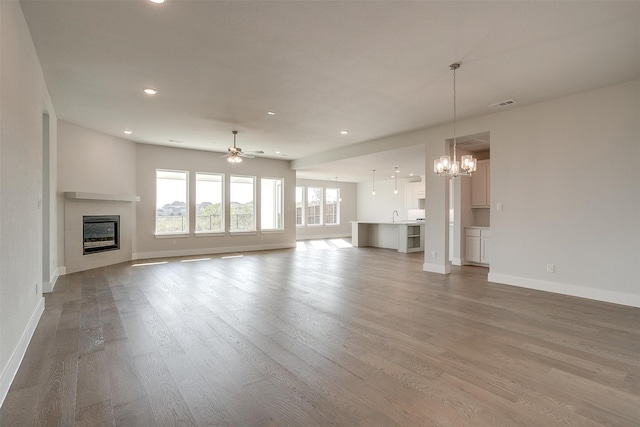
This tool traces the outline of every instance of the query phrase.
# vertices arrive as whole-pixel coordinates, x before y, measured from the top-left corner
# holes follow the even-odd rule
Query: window
[[[325,225],[340,225],[340,193],[339,188],[326,188],[325,217]]]
[[[224,177],[220,174],[196,173],[196,178],[195,199],[196,197],[195,230],[196,233],[212,233],[223,232],[225,228],[224,217],[224,210],[223,189]]]
[[[230,231],[237,232],[255,231],[255,205],[254,201],[255,191],[255,177],[239,176],[232,175],[230,178],[230,192],[229,196],[230,206]]]
[[[189,228],[188,219],[188,199],[187,194],[188,172],[182,171],[156,170],[156,234],[167,234],[188,233]]]
[[[261,178],[261,230],[284,230],[283,213],[283,180],[280,178]]]
[[[309,225],[322,225],[322,208],[323,188],[319,187],[307,187],[307,196],[306,223]]]
[[[304,187],[296,187],[296,197],[295,201],[296,205],[296,226],[304,226],[305,222],[304,221]]]

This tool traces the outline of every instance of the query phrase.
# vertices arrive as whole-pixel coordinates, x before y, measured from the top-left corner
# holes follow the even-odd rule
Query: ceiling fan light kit
[[[439,176],[449,176],[452,178],[462,175],[463,176],[471,176],[472,173],[476,171],[477,161],[472,155],[463,155],[459,161],[457,160],[456,145],[456,120],[457,116],[456,99],[456,70],[460,67],[461,63],[452,63],[449,67],[453,72],[453,156],[453,160],[449,155],[442,156],[438,159],[434,160],[434,172]]]
[[[229,163],[234,164],[241,163],[243,160],[243,158],[254,158],[256,157],[247,153],[243,152],[241,148],[237,147],[236,142],[236,136],[238,132],[237,130],[232,130],[233,138],[233,147],[228,147],[228,154],[224,155]],[[263,151],[253,151],[249,153],[259,154],[263,154]]]

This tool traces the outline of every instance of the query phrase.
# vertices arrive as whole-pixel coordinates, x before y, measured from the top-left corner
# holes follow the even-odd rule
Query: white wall
[[[487,131],[491,133],[491,263],[489,280],[496,282],[636,306],[640,306],[640,263],[640,177],[637,173],[640,167],[640,80],[630,82],[459,122],[458,134],[471,134]],[[445,180],[427,173],[427,193],[436,195],[428,205],[425,257],[425,270],[444,272],[449,269],[444,259],[431,257],[431,252],[445,249],[444,216],[447,200],[444,189]],[[410,138],[423,138],[427,143],[426,166],[445,151],[442,142],[451,130],[449,125],[417,132]],[[555,264],[556,273],[546,273],[547,264]],[[498,202],[503,203],[504,211],[494,210]]]
[[[55,123],[56,118],[35,50],[19,4],[15,1],[1,1],[0,6],[0,252],[0,404],[3,400],[16,373],[30,339],[44,308],[44,301],[42,297],[43,265],[49,262],[43,259],[43,225],[45,217],[55,223],[55,214],[43,211],[43,185],[43,113],[47,112]],[[48,233],[46,241],[55,247],[55,236]],[[50,141],[55,147],[55,135]],[[55,169],[49,172],[55,176]]]
[[[217,153],[166,147],[138,144],[136,150],[137,191],[142,200],[137,204],[137,220],[136,243],[134,250],[134,258],[139,259],[166,256],[176,256],[295,247],[295,172],[290,169],[288,161],[254,158],[234,166],[229,163]],[[171,238],[155,237],[155,213],[156,169],[180,170],[189,172],[190,180],[190,194],[194,195],[195,187],[194,178],[196,172],[224,173],[227,195],[229,186],[229,175],[239,175],[256,176],[258,185],[261,177],[278,177],[284,179],[285,230],[281,232],[257,232],[244,235],[231,235],[227,232],[222,236],[211,236],[197,237],[190,233],[187,237]],[[258,228],[260,223],[260,205],[258,200],[256,209]],[[195,205],[195,201],[192,196],[189,202],[192,218]],[[259,194],[258,187],[255,194]]]
[[[358,213],[357,218],[358,221],[369,221],[388,222],[392,220],[394,210],[398,210],[398,215],[395,219],[404,220],[408,220],[408,211],[405,205],[405,184],[411,180],[406,178],[402,179],[398,179],[398,193],[394,195],[395,183],[393,179],[379,179],[376,176],[375,185],[376,194],[372,196],[372,180],[358,183],[357,190]],[[426,199],[429,200],[429,195]]]
[[[317,180],[297,179],[297,186],[301,186],[305,187],[305,198],[306,196],[306,187],[339,188],[342,201],[340,205],[340,225],[305,226],[297,227],[296,232],[296,237],[298,240],[343,237],[351,236],[351,225],[350,221],[355,221],[357,217],[357,185],[353,183]]]
[[[130,260],[132,256],[135,234],[135,204],[128,202],[106,202],[75,200],[65,200],[63,192],[82,192],[118,195],[136,195],[136,144],[132,142],[60,120],[58,124],[58,178],[57,201],[59,210],[58,217],[58,234],[65,237],[59,240],[57,252],[61,271],[69,273]],[[82,251],[82,215],[121,215],[121,250],[83,256]]]
[[[489,279],[497,282],[640,307],[640,262],[640,104],[640,81],[636,80],[537,104],[508,110],[458,122],[457,134],[464,135],[491,132],[491,263]],[[426,175],[425,238],[424,270],[442,273],[450,272],[448,257],[448,181],[428,171]],[[369,153],[425,143],[425,169],[431,172],[433,161],[449,150],[445,140],[451,137],[452,124],[448,124],[359,144],[363,152]],[[376,192],[385,191],[386,201],[374,203],[367,182],[358,185],[358,220],[385,220],[398,205],[389,195],[390,183],[376,182]],[[332,154],[323,155],[323,159],[335,160],[354,155],[353,151],[337,150]],[[303,166],[314,164],[309,157],[293,164]],[[555,264],[556,273],[546,273],[547,264]],[[494,209],[499,201],[505,209],[499,212]]]
[[[512,110],[487,118],[491,126],[492,258],[490,280],[522,286],[640,306],[640,174],[640,81],[633,81],[548,102]],[[555,264],[556,273],[545,273],[548,263]],[[494,211],[496,202],[503,202],[504,211]]]

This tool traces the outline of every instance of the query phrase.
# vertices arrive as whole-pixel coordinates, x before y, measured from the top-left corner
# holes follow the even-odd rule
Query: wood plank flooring
[[[337,240],[323,245],[304,242],[298,249],[249,253],[236,258],[209,257],[158,260],[166,263],[135,266],[133,262],[62,276],[53,293],[46,295],[46,308],[0,413],[0,426],[405,426],[640,426],[640,309],[488,283],[486,269],[479,267],[458,268],[448,277],[421,271],[423,253],[403,254],[384,249],[343,247]]]

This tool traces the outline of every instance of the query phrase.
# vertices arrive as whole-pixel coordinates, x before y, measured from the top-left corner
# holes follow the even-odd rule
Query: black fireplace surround
[[[120,215],[103,215],[101,216],[83,216],[83,255],[91,254],[120,249],[120,237],[119,235]]]

